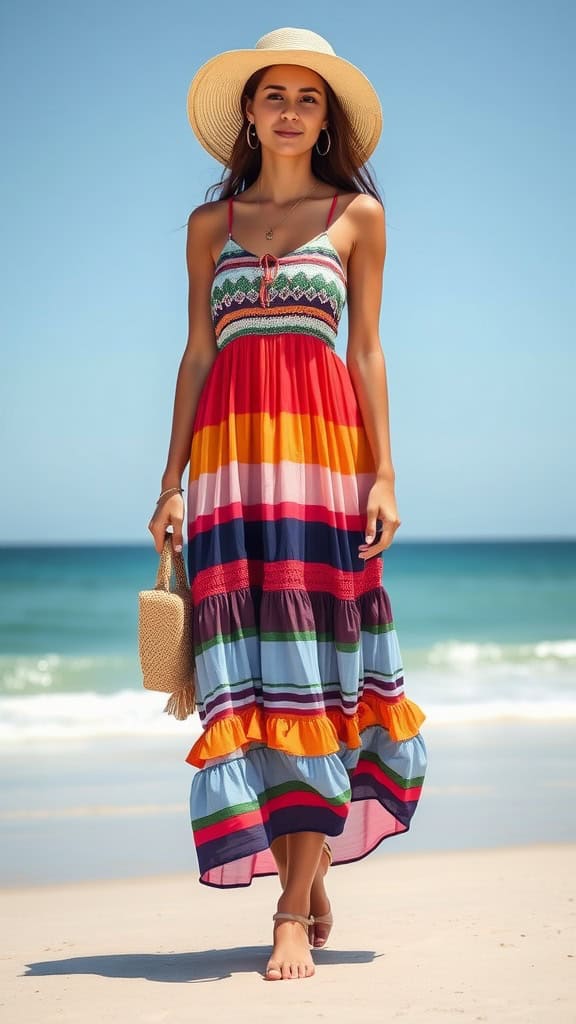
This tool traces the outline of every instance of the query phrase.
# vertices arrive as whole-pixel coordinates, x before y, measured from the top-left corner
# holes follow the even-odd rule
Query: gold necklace
[[[317,181],[308,194],[302,197],[295,202],[277,224],[275,224],[273,228],[268,228],[265,232],[265,237],[270,241],[273,237],[274,229],[278,228],[294,209],[302,202],[311,196],[315,189],[320,186],[321,182]],[[259,208],[261,208],[261,179],[259,179],[258,197]]]

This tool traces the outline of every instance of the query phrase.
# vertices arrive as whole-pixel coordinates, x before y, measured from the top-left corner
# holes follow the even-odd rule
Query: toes
[[[271,961],[266,968],[266,978],[269,980],[282,980],[282,971],[279,965]]]
[[[314,964],[309,963],[288,961],[281,964],[273,961],[268,963],[265,976],[267,980],[294,980],[312,976],[315,972]]]
[[[332,929],[332,924],[324,924],[316,922],[315,927],[313,945],[316,949],[325,945]]]

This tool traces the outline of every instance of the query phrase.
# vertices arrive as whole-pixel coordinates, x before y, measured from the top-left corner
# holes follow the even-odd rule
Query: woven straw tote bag
[[[146,689],[167,692],[171,694],[164,711],[183,721],[195,711],[195,675],[192,618],[192,602],[182,553],[174,553],[172,546],[172,535],[167,533],[164,541],[154,589],[139,592],[138,636],[140,661],[143,678],[143,684]],[[171,591],[170,586],[173,571],[176,579],[176,587]]]

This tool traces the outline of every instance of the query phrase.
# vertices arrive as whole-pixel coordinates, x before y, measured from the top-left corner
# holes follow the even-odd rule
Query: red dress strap
[[[233,198],[234,197],[230,196],[228,202],[228,237],[231,238],[232,236],[233,214]]]
[[[326,230],[328,229],[336,204],[338,198],[338,194],[335,194],[332,200],[326,224]]]

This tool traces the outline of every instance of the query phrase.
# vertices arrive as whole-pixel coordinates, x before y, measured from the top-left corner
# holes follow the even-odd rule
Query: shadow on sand
[[[38,962],[26,965],[27,969],[23,977],[70,975],[96,975],[109,978],[140,978],[152,981],[170,983],[216,981],[228,978],[238,973],[252,973],[264,975],[265,966],[270,953],[270,945],[206,950],[198,952],[167,954],[162,953],[99,955]],[[366,963],[371,962],[381,955],[367,950],[326,950],[315,950],[313,954],[316,967],[324,965]]]

